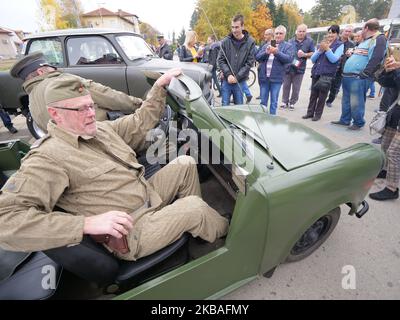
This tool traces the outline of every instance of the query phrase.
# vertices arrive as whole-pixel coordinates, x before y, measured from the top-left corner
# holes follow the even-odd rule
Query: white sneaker
[[[289,108],[290,111],[294,111],[295,109],[294,105],[292,103],[291,105],[290,103]]]
[[[281,110],[282,109],[288,108],[288,104],[285,104],[283,102],[280,106]]]

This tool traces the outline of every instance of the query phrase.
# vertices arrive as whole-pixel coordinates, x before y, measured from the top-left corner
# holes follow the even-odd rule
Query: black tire
[[[249,88],[254,85],[254,82],[255,84],[257,78],[256,73],[255,71],[251,69],[249,73],[249,76],[247,80],[247,84]]]
[[[331,234],[335,228],[339,220],[341,211],[339,207],[334,209],[322,217],[311,226],[307,230],[302,236],[295,244],[285,262],[296,262],[301,260],[309,256],[321,246]]]
[[[39,139],[43,137],[45,134],[45,132],[40,129],[35,122],[32,117],[30,113],[28,113],[26,117],[26,124],[31,134],[35,139]]]

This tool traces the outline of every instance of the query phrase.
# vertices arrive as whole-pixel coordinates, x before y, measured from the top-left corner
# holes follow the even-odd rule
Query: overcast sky
[[[135,1],[131,0],[83,0],[82,3],[86,12],[102,7],[115,11],[121,9],[137,15],[141,21],[146,22],[150,24],[161,32],[168,36],[174,30],[178,35],[183,28],[188,29],[191,17],[195,7],[196,0],[139,0]],[[38,16],[38,8],[36,0],[12,0],[10,1],[0,0],[0,26],[18,30],[22,30],[30,32],[38,31],[39,28],[37,24]],[[297,1],[303,10],[309,10],[314,4],[315,0]]]

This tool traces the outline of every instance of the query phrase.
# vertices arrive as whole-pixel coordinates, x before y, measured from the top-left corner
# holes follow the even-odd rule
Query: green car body
[[[310,227],[331,212],[336,212],[341,205],[346,204],[350,206],[349,215],[363,215],[368,208],[358,211],[363,201],[384,161],[383,154],[369,144],[358,144],[346,149],[342,149],[327,138],[302,125],[291,123],[282,118],[266,115],[258,106],[210,107],[196,83],[188,77],[182,75],[174,87],[169,90],[168,103],[175,111],[179,120],[186,119],[200,132],[201,139],[211,139],[205,134],[211,130],[221,131],[234,128],[244,136],[232,135],[219,140],[221,151],[224,145],[230,145],[234,151],[224,155],[230,164],[232,179],[227,184],[234,199],[234,208],[229,231],[224,245],[165,273],[158,275],[130,290],[118,295],[116,299],[126,300],[133,299],[216,299],[247,283],[260,275],[271,276],[275,267],[284,262],[293,252],[294,247]],[[244,162],[252,164],[252,171],[240,170]]]

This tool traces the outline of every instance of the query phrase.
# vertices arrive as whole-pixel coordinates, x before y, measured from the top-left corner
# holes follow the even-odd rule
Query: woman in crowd
[[[203,54],[202,50],[197,51],[195,47],[195,45],[197,42],[197,35],[195,31],[187,31],[186,36],[184,44],[180,49],[179,55],[180,61],[185,62],[193,62],[198,63],[201,59]]]
[[[399,199],[400,166],[400,86],[400,61],[396,61],[392,55],[385,62],[385,72],[378,81],[383,87],[390,88],[396,88],[397,94],[397,98],[395,95],[392,99],[394,106],[388,113],[385,130],[383,134],[381,147],[386,156],[385,168],[379,173],[377,179],[386,179],[386,188],[379,192],[370,194],[370,198],[380,201]]]
[[[269,96],[271,96],[270,113],[272,115],[276,115],[279,94],[281,89],[285,72],[285,66],[293,61],[294,55],[294,50],[293,46],[284,40],[286,35],[286,28],[283,26],[278,26],[275,30],[275,44],[272,40],[270,43],[265,43],[258,51],[256,55],[256,60],[260,63],[259,68],[259,79],[260,89],[261,105],[267,107],[268,105]]]
[[[314,65],[311,72],[312,82],[311,93],[307,113],[302,119],[306,119],[312,118],[313,121],[319,121],[323,113],[324,108],[331,86],[331,84],[336,73],[340,59],[344,51],[344,45],[339,39],[340,27],[337,25],[332,25],[328,30],[328,35],[320,44],[318,49],[311,58]]]

